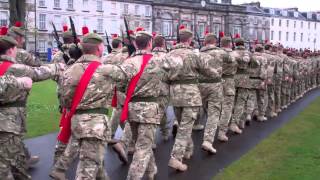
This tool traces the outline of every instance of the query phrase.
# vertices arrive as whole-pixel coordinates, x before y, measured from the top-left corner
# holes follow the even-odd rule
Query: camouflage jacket
[[[117,55],[121,54],[121,50],[113,49],[111,53],[106,56],[107,57],[102,58],[102,63],[105,64],[121,64],[124,60],[125,59],[121,56],[123,55],[119,56]]]
[[[0,132],[8,132],[13,133],[19,135],[26,133],[25,119],[26,121],[26,104],[28,93],[27,91],[22,91],[15,99],[14,103],[18,105],[10,106],[5,106],[0,109]],[[6,73],[6,75],[12,75],[16,77],[30,77],[34,81],[39,81],[48,79],[58,74],[61,68],[59,64],[51,64],[38,67],[32,67],[22,64],[13,64]],[[0,62],[6,60],[11,62],[16,63],[14,58],[2,55],[0,58]],[[12,95],[8,95],[9,98]],[[15,93],[15,91],[12,92]]]
[[[264,55],[267,59],[268,66],[267,73],[267,84],[271,84],[270,85],[274,83],[275,66],[276,62],[276,58],[274,54],[270,51],[267,51],[266,49],[265,53],[263,53]]]
[[[266,57],[261,53],[257,52],[253,52],[252,56],[249,63],[249,70],[250,84],[251,88],[258,89],[264,89],[266,88],[265,83],[266,78],[267,80],[267,70],[268,66]]]
[[[62,45],[62,49],[63,49],[65,54],[70,58],[67,64],[68,65],[72,65],[76,60],[70,57],[69,53],[69,49],[72,47],[75,47],[75,44],[73,43],[71,44],[64,44]],[[61,63],[66,64],[64,59],[63,56],[63,52],[59,50],[53,57],[52,62],[53,63]]]
[[[167,56],[167,51],[163,48],[155,47],[157,48],[154,48],[152,52],[153,56],[154,57],[156,61],[160,61],[156,63],[158,63],[160,67],[163,67],[163,63],[166,63],[164,62],[165,58],[166,54]],[[166,77],[163,77],[163,81],[161,81],[161,87],[160,96],[163,96],[168,97],[169,95],[169,91],[168,76],[167,78],[165,73],[164,75]]]
[[[34,56],[25,50],[21,48],[17,48],[16,61],[19,64],[23,64],[34,67],[38,67],[42,65],[42,62]]]
[[[199,61],[200,67],[202,67],[199,72],[200,72],[199,80],[201,84],[202,79],[203,80],[216,80],[221,81],[222,77],[222,59],[220,58],[220,54],[224,53],[223,50],[220,49],[213,45],[207,45],[209,46],[202,47],[200,51],[200,57]]]
[[[19,83],[14,76],[10,75],[5,75],[0,77],[0,107],[2,103],[3,104],[10,103],[17,101],[19,99],[23,98],[24,94],[23,92],[27,90],[26,89],[23,84]]]
[[[237,72],[234,79],[235,79],[235,87],[242,88],[250,88],[249,84],[249,80],[248,65],[250,61],[250,52],[246,50],[244,46],[241,46],[236,48],[235,53],[236,54],[235,58],[238,64],[238,67]]]
[[[225,53],[222,53],[220,56],[221,60],[222,58],[223,66],[223,76],[231,76],[236,74],[238,66],[238,64],[235,58],[237,56],[237,52],[232,51],[232,49],[228,48],[223,48],[223,49]]]
[[[199,74],[199,64],[200,58],[193,51],[192,47],[181,44],[177,44],[172,51],[168,53],[167,58],[170,59],[171,63],[168,68],[170,69],[168,76],[168,78],[171,84],[170,87],[170,99],[173,106],[180,107],[201,106],[202,104],[200,92],[198,84],[194,82],[198,80]],[[176,67],[175,65],[181,63],[179,62],[183,62],[183,66]],[[180,83],[183,81],[194,81],[190,83]]]
[[[275,82],[278,82],[282,80],[283,76],[283,67],[284,69],[283,65],[284,66],[283,62],[283,58],[280,54],[276,53],[275,54],[275,62],[276,60],[275,65],[275,73],[274,78],[275,76]]]
[[[290,59],[288,58],[289,57],[283,54],[280,54],[280,55],[283,59],[283,79],[281,80],[285,81],[289,81],[289,80],[292,76],[292,68]]]

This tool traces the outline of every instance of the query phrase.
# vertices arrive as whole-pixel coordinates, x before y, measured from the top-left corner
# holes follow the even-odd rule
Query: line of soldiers
[[[241,134],[247,124],[254,119],[261,122],[276,116],[284,109],[307,92],[320,84],[320,54],[307,51],[301,53],[278,45],[256,43],[252,53],[245,48],[245,40],[236,34],[233,48],[232,37],[220,36],[221,41],[212,33],[206,32],[202,48],[198,51],[193,46],[193,32],[181,25],[178,33],[179,41],[168,53],[165,37],[160,34],[150,34],[140,27],[134,31],[127,31],[127,36],[112,35],[112,52],[103,58],[104,46],[102,37],[95,33],[89,33],[88,28],[83,28],[83,38],[78,44],[74,44],[73,34],[66,28],[62,35],[64,42],[63,49],[54,56],[52,65],[30,64],[34,58],[20,58],[16,52],[19,40],[6,32],[5,28],[1,28],[0,47],[0,103],[0,139],[5,145],[0,147],[0,179],[31,179],[27,172],[27,151],[22,140],[25,132],[26,101],[32,82],[51,78],[57,82],[58,95],[62,116],[60,124],[60,130],[54,156],[54,165],[50,174],[52,179],[66,179],[66,172],[74,160],[79,156],[76,179],[109,179],[104,166],[108,162],[104,162],[105,146],[111,145],[123,163],[128,164],[128,154],[133,154],[133,159],[126,179],[141,179],[145,176],[149,179],[154,179],[157,171],[154,155],[156,130],[159,126],[164,140],[171,138],[170,129],[176,129],[175,141],[168,166],[179,171],[186,171],[188,167],[183,161],[192,157],[194,148],[191,136],[193,128],[201,129],[198,122],[202,117],[207,117],[201,148],[212,155],[217,153],[213,143],[217,133],[217,139],[224,142],[228,141],[227,131]],[[169,105],[173,106],[176,119],[175,127],[170,127],[165,113]],[[70,48],[79,46],[83,56],[76,58],[69,53]],[[115,133],[119,125],[124,130],[120,140],[114,140]],[[113,107],[111,120],[106,114]],[[133,47],[137,50],[132,54],[129,47]],[[9,32],[15,28],[21,31],[21,27],[11,27]],[[65,61],[64,55],[69,56],[69,61]]]

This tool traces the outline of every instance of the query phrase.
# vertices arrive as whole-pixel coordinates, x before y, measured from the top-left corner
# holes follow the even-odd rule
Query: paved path
[[[214,147],[217,147],[218,154],[211,156],[201,150],[200,148],[203,132],[197,132],[193,134],[193,136],[195,143],[195,153],[191,160],[187,161],[189,168],[187,172],[183,173],[178,173],[167,167],[170,155],[170,153],[173,143],[173,139],[166,143],[157,138],[157,145],[158,147],[155,153],[158,170],[157,179],[162,180],[171,179],[180,180],[209,180],[219,172],[246,153],[255,146],[262,140],[270,135],[274,131],[279,128],[294,117],[320,95],[319,89],[308,92],[304,98],[291,105],[290,108],[282,112],[279,116],[264,123],[253,122],[251,126],[246,129],[242,135],[238,136],[230,135],[232,139],[227,143],[215,143]],[[55,144],[56,134],[50,134],[48,135],[39,137],[32,139],[26,140],[26,143],[32,153],[40,156],[41,160],[30,172],[34,180],[44,180],[49,179],[48,176],[52,163],[53,150]],[[125,180],[128,170],[128,166],[122,166],[116,155],[110,148],[108,148],[105,156],[106,168],[109,175],[112,180]],[[74,179],[75,168],[74,164],[68,173],[70,179]],[[121,130],[118,130],[117,135],[121,134]],[[172,109],[168,112],[172,114]]]

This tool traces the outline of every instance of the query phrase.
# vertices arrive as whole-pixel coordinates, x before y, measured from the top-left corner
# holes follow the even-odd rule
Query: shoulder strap
[[[132,95],[133,95],[137,84],[143,73],[145,68],[149,61],[153,56],[152,54],[147,54],[143,55],[143,58],[140,70],[139,71],[131,80],[128,86],[127,92],[124,104],[121,115],[121,119],[120,117],[122,123],[126,121],[128,117],[128,110],[129,102],[131,101]]]
[[[94,61],[88,65],[88,66],[82,76],[76,88],[75,93],[72,100],[70,111],[69,110],[68,114],[64,108],[63,113],[60,122],[61,130],[58,136],[58,140],[59,140],[64,143],[68,143],[69,139],[71,135],[71,120],[76,111],[77,108],[82,99],[83,96],[92,77],[97,68],[100,66],[100,62]]]
[[[0,76],[2,76],[6,73],[9,68],[13,63],[9,61],[3,61],[0,65]]]

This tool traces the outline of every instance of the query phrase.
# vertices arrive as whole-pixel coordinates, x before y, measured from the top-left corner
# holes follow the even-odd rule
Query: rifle
[[[251,42],[252,41],[248,40],[249,46],[249,51],[252,52],[252,49]]]
[[[63,58],[66,64],[67,64],[70,59],[68,55],[65,53],[63,48],[62,47],[63,44],[62,43],[59,38],[59,36],[57,32],[56,28],[53,22],[51,22],[51,23],[53,27],[54,33],[53,31],[53,36],[55,39],[57,43],[58,48],[63,54]]]
[[[232,50],[235,50],[235,45],[233,37],[231,33],[229,33],[231,38],[232,44]]]
[[[70,48],[69,51],[70,57],[71,57],[76,60],[80,58],[82,55],[83,54],[81,50],[78,45],[78,41],[75,27],[74,23],[70,15],[69,17],[71,28],[72,34],[74,41],[75,46],[74,48]]]
[[[179,31],[180,23],[178,23],[177,26],[177,44],[180,43]]]
[[[196,35],[199,46],[199,50],[200,49],[202,48],[200,38],[198,32],[196,30]]]
[[[112,50],[109,40],[108,36],[107,31],[105,31],[107,43],[107,48],[109,55],[112,51]]]
[[[166,51],[169,52],[169,50],[167,46],[167,42],[165,38],[165,43],[164,41],[165,45]]]
[[[124,17],[124,22],[126,30],[128,41],[129,39],[129,44],[127,45],[128,49],[129,56],[131,56],[136,50],[136,49],[133,44],[130,36],[129,30],[128,23],[125,16]]]

